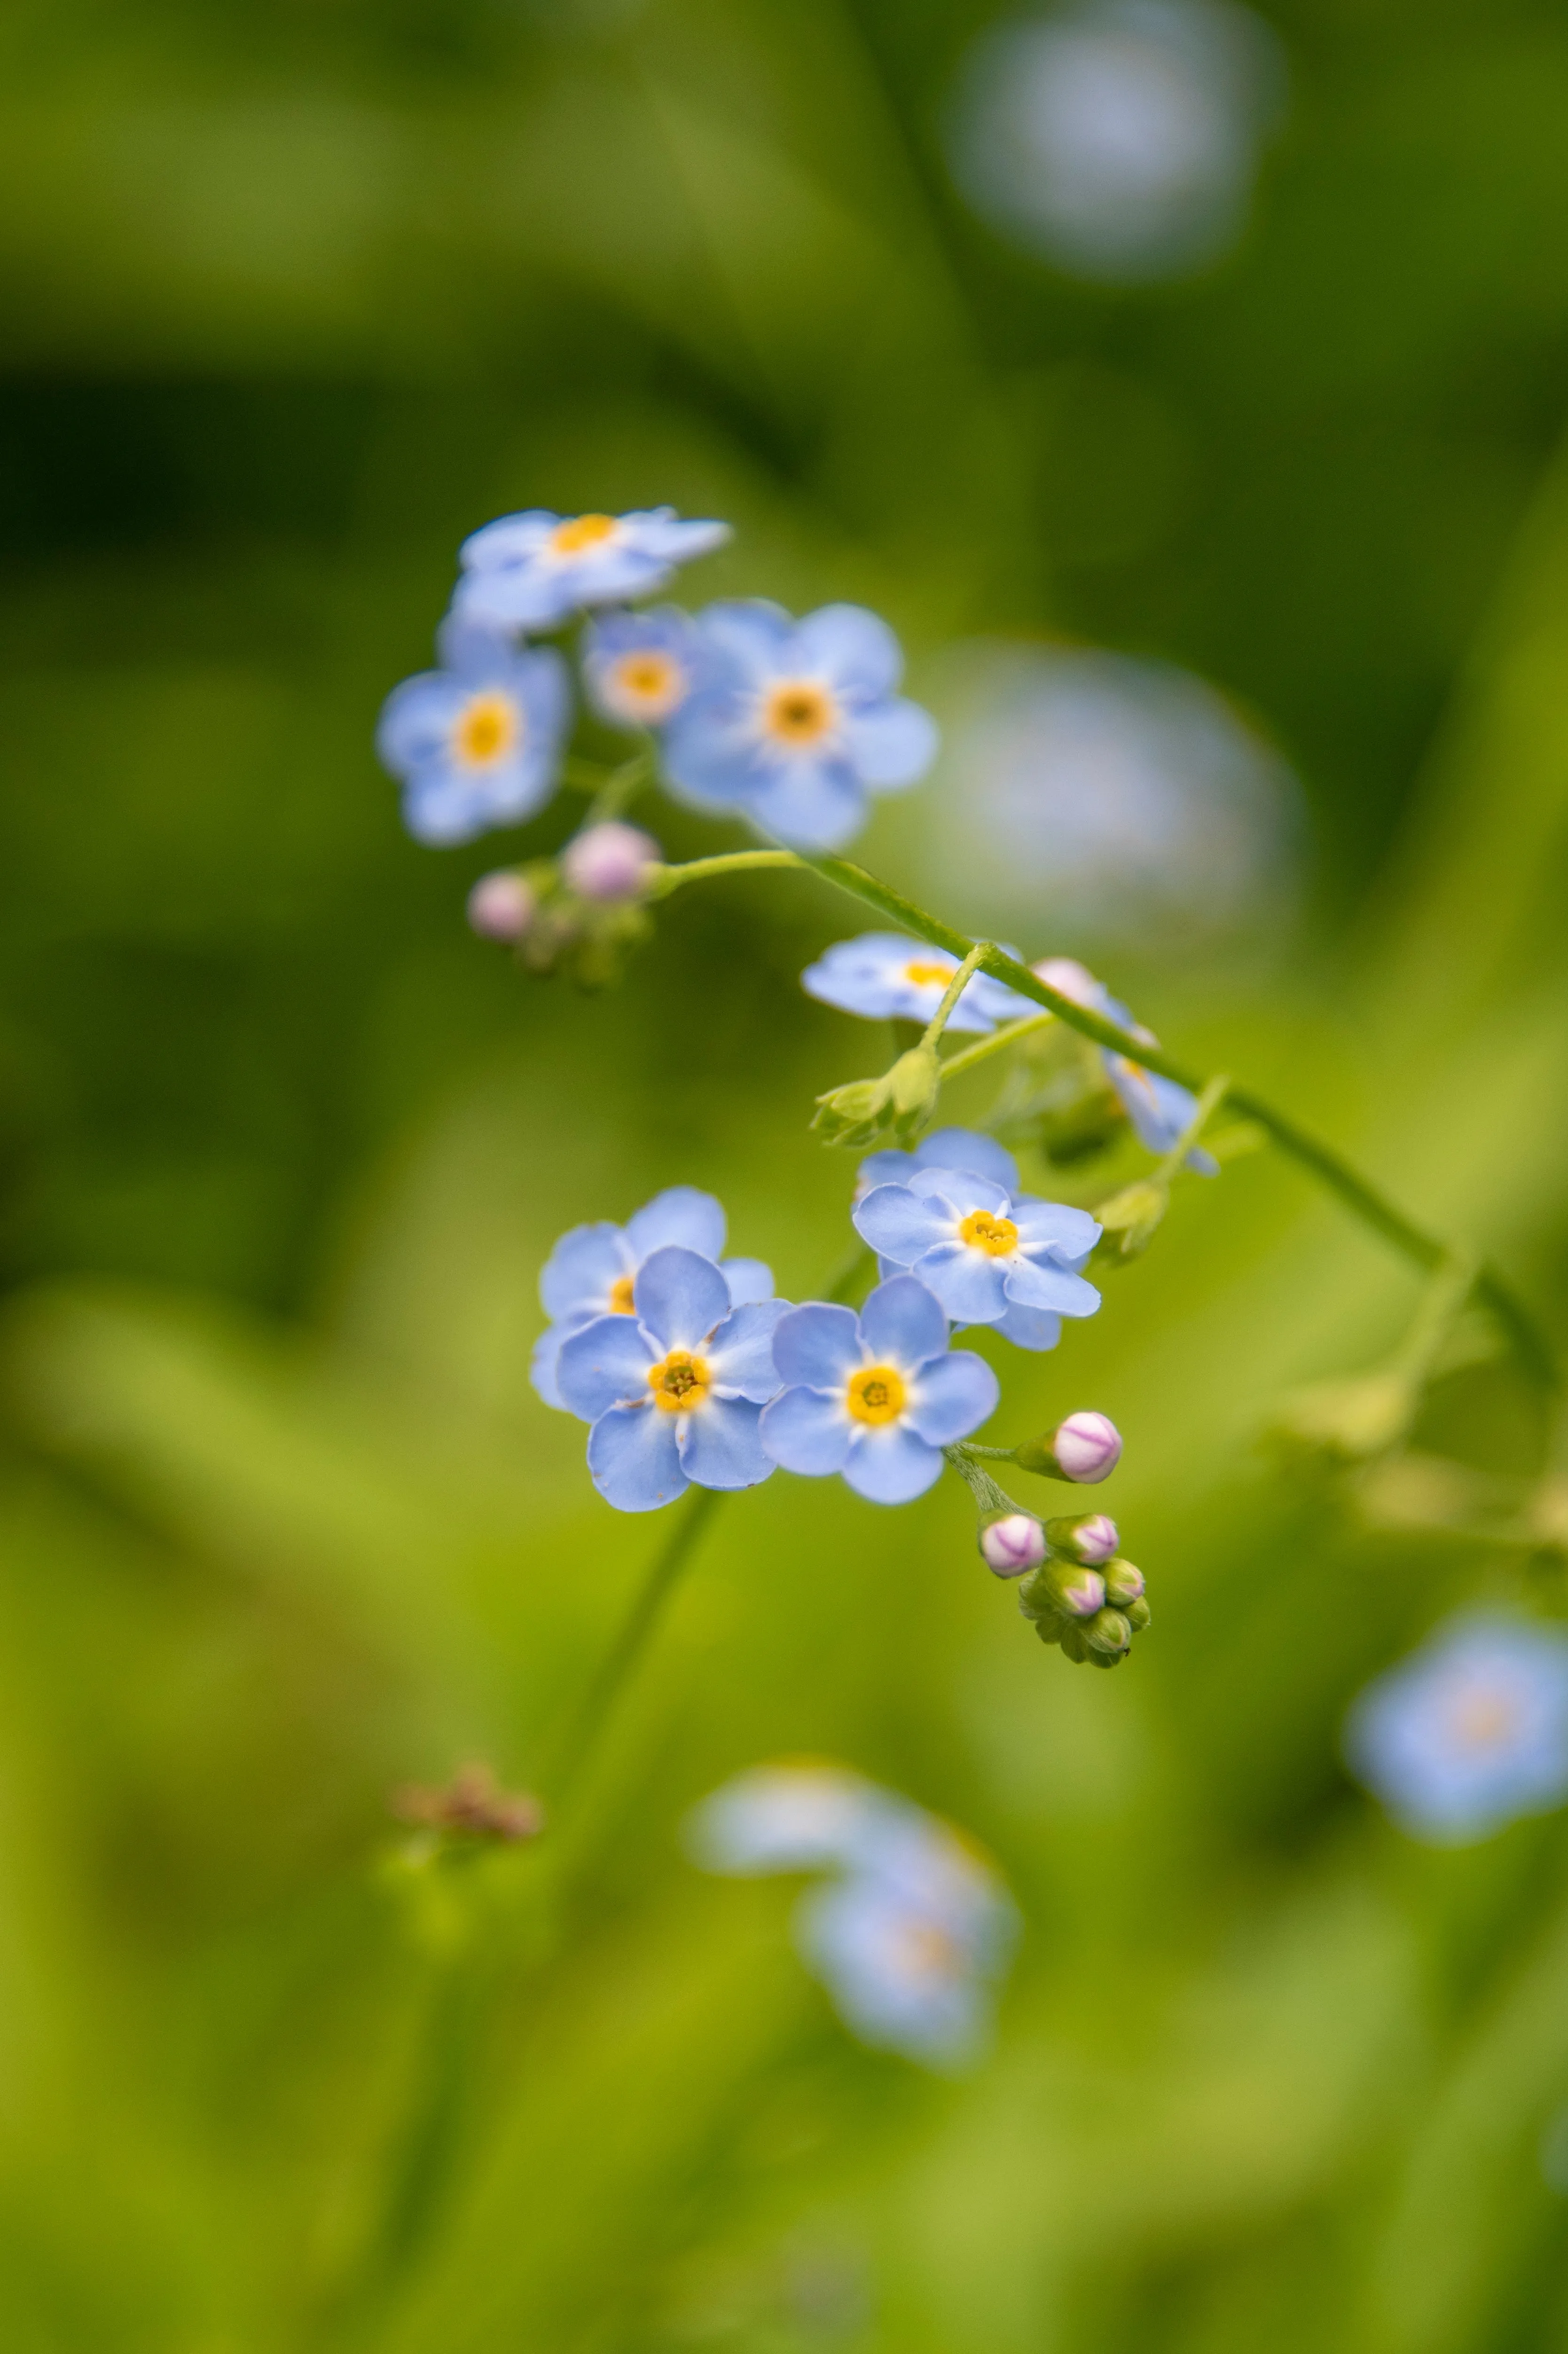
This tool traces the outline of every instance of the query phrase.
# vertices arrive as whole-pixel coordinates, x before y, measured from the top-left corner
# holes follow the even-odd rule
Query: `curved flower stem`
[[[652,779],[653,769],[652,748],[646,746],[607,776],[596,790],[583,822],[584,828],[619,819],[643,786]]]
[[[705,880],[731,873],[773,868],[800,868],[803,863],[796,854],[783,850],[759,850],[717,854],[673,865],[653,866],[648,872],[644,885],[644,896],[650,900],[662,899],[688,882]]]
[[[558,1819],[568,1808],[615,1705],[658,1626],[662,1611],[721,1499],[721,1491],[697,1488],[655,1555],[616,1635],[598,1668],[562,1742],[553,1773],[545,1779],[552,1814]]]
[[[1198,1144],[1211,1119],[1229,1092],[1232,1084],[1228,1075],[1219,1074],[1210,1078],[1202,1089],[1192,1119],[1183,1132],[1158,1165],[1150,1181],[1153,1184],[1169,1186],[1184,1167],[1188,1155]]]
[[[1054,1013],[1044,1012],[1023,1017],[997,1030],[988,1036],[944,1059],[939,1068],[942,1084],[963,1074],[997,1054],[1049,1026],[1056,1018]]]
[[[1346,1159],[1253,1091],[1231,1083],[1225,1098],[1234,1110],[1263,1129],[1275,1144],[1406,1258],[1427,1273],[1450,1263],[1456,1256],[1448,1242],[1416,1224]],[[662,896],[682,882],[752,867],[794,867],[813,873],[914,935],[963,960],[978,945],[854,864],[835,855],[774,850],[730,854],[661,870],[652,896]],[[1200,1095],[1205,1082],[1167,1054],[1061,993],[995,944],[982,944],[977,967],[1097,1044]],[[1477,1265],[1472,1292],[1510,1340],[1523,1368],[1544,1388],[1556,1389],[1562,1378],[1552,1341],[1495,1268],[1483,1262]]]
[[[931,1021],[927,1026],[920,1043],[923,1047],[934,1047],[944,1032],[953,1011],[985,954],[986,943],[972,946],[953,976]]]

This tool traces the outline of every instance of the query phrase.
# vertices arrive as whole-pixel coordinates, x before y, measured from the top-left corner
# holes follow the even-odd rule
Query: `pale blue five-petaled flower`
[[[404,680],[387,699],[377,726],[376,749],[385,767],[403,782],[405,823],[416,839],[433,845],[462,843],[493,827],[521,822],[545,804],[553,791],[572,704],[567,672],[560,654],[549,648],[514,649],[489,633],[449,620],[437,638],[441,668]]]
[[[579,656],[588,699],[599,717],[622,729],[656,729],[667,726],[704,676],[704,639],[690,615],[673,605],[643,610],[607,612],[585,623]]]
[[[957,957],[902,935],[873,932],[831,945],[800,976],[804,990],[821,1002],[868,1018],[931,1022],[959,964]],[[1038,1010],[986,974],[973,973],[948,1018],[948,1027],[956,1032],[990,1033],[997,1024]]]
[[[730,535],[727,524],[681,519],[671,507],[612,516],[597,513],[566,516],[534,509],[495,520],[470,536],[460,548],[461,572],[453,600],[453,612],[496,631],[550,630],[583,610],[651,595],[664,587],[677,567],[722,545]]]

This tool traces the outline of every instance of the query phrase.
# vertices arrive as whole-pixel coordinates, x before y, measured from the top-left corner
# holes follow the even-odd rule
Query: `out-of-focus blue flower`
[[[758,1437],[761,1409],[780,1387],[772,1355],[772,1334],[789,1304],[771,1299],[733,1309],[725,1276],[710,1259],[672,1244],[647,1257],[633,1281],[633,1313],[603,1315],[564,1339],[556,1360],[556,1383],[566,1407],[591,1425],[587,1460],[597,1489],[617,1510],[644,1512],[669,1503],[692,1485],[731,1490],[760,1484],[775,1468]]]
[[[518,631],[549,630],[582,610],[639,599],[662,588],[679,565],[710,551],[729,538],[729,525],[718,521],[684,521],[668,507],[615,516],[589,513],[567,517],[542,510],[527,511],[494,521],[469,537],[459,551],[461,574],[453,600],[454,614],[493,629]]]
[[[1150,1152],[1162,1156],[1171,1150],[1190,1126],[1197,1111],[1197,1098],[1186,1088],[1109,1049],[1100,1049],[1105,1070],[1139,1140]],[[1075,960],[1051,958],[1032,968],[1039,977],[1065,995],[1115,1022],[1153,1047],[1159,1040]],[[1186,1166],[1197,1173],[1217,1175],[1220,1163],[1200,1145],[1186,1154]]]
[[[872,1501],[893,1504],[911,1500],[930,1487],[942,1470],[941,1448],[970,1434],[994,1410],[1000,1393],[995,1373],[970,1351],[949,1351],[948,1320],[933,1293],[909,1275],[897,1275],[871,1292],[858,1318],[848,1307],[813,1302],[789,1311],[774,1333],[774,1363],[783,1389],[763,1416],[762,1444],[775,1462],[808,1477],[842,1473],[848,1485]]]
[[[929,1023],[959,967],[959,960],[948,952],[897,934],[871,933],[834,944],[800,975],[806,992],[833,1007],[873,1019],[902,1018]],[[953,1031],[986,1033],[1032,1009],[1025,1001],[983,972],[972,975],[948,1020]]]
[[[1084,277],[1116,281],[1158,279],[1194,267],[1231,243],[1244,217],[1260,138],[1278,105],[1283,76],[1277,37],[1255,15],[1216,0],[1087,0],[1076,8],[1001,25],[983,36],[971,55],[953,126],[952,158],[956,175],[975,205],[994,225]]]
[[[835,1870],[838,1876],[806,1896],[796,1915],[797,1938],[804,1961],[828,1990],[845,2024],[863,2041],[943,2069],[959,2065],[978,2053],[988,2021],[991,1987],[1004,1967],[1016,1934],[1016,1914],[995,1872],[948,1827],[899,1796],[832,1766],[782,1766],[747,1773],[712,1796],[694,1818],[690,1831],[695,1858],[708,1869],[741,1874],[797,1870]]]
[[[1501,1616],[1474,1615],[1452,1622],[1414,1655],[1366,1689],[1346,1720],[1345,1751],[1351,1768],[1412,1836],[1434,1844],[1461,1844],[1479,1840],[1516,1819],[1550,1810],[1568,1797],[1568,1632]]]
[[[927,1287],[955,1322],[993,1325],[1020,1347],[1048,1350],[1060,1339],[1060,1318],[1093,1315],[1100,1304],[1099,1294],[1080,1274],[1102,1231],[1088,1213],[1020,1193],[1015,1166],[1001,1180],[952,1162],[915,1168],[897,1182],[874,1185],[853,1207],[853,1224],[884,1263],[907,1268]]]
[[[737,600],[711,606],[698,618],[709,669],[704,683],[677,713],[664,741],[668,778],[683,799],[705,811],[742,812],[770,835],[801,850],[833,850],[849,841],[866,820],[868,793],[911,785],[926,772],[937,752],[938,734],[929,714],[896,692],[903,667],[898,642],[885,623],[865,609],[849,605],[827,606],[799,621],[766,600]]]
[[[674,717],[701,677],[703,640],[690,615],[673,606],[639,612],[609,612],[588,622],[581,643],[582,671],[589,702],[601,717],[617,727],[634,729],[663,728]]]
[[[635,1277],[652,1252],[674,1245],[715,1262],[726,1280],[730,1305],[736,1308],[770,1299],[774,1288],[771,1270],[758,1258],[723,1258],[726,1230],[726,1213],[716,1198],[688,1185],[667,1188],[632,1215],[623,1227],[603,1221],[571,1228],[556,1244],[540,1277],[540,1297],[552,1323],[535,1346],[531,1370],[533,1384],[547,1405],[567,1410],[556,1384],[556,1363],[563,1341],[588,1323],[606,1315],[633,1316]]]
[[[404,822],[417,840],[435,845],[464,842],[493,827],[519,822],[544,805],[553,791],[570,714],[569,677],[561,656],[552,649],[513,649],[482,631],[447,625],[438,642],[443,668],[404,680],[387,698],[378,724],[376,747],[384,766],[404,784]]]

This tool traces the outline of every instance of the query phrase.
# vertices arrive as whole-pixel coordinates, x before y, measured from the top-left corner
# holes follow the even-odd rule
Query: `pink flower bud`
[[[1102,1010],[1103,988],[1083,964],[1070,958],[1048,958],[1031,967],[1036,977],[1075,1003],[1097,1012]]]
[[[1092,1485],[1105,1479],[1115,1467],[1122,1453],[1122,1440],[1116,1427],[1104,1414],[1087,1411],[1073,1414],[1064,1420],[1054,1434],[1053,1449],[1062,1476],[1075,1482]]]
[[[1054,1550],[1085,1564],[1098,1565],[1116,1556],[1119,1539],[1117,1523],[1103,1512],[1052,1521],[1046,1524],[1047,1540]]]
[[[1104,1580],[1097,1571],[1087,1567],[1077,1567],[1055,1580],[1055,1592],[1062,1607],[1075,1617],[1086,1619],[1094,1617],[1105,1606],[1106,1593]]]
[[[515,872],[502,869],[482,877],[473,886],[467,900],[467,918],[475,934],[498,941],[516,942],[526,933],[535,909],[535,896],[526,882]]]
[[[630,901],[642,894],[648,867],[661,861],[660,844],[641,830],[619,822],[607,822],[588,828],[569,842],[560,860],[564,878],[569,888],[582,898],[603,902]]]
[[[1029,1514],[1016,1512],[988,1522],[980,1532],[980,1550],[988,1566],[1000,1577],[1014,1577],[1037,1565],[1045,1558],[1046,1542],[1041,1522]]]

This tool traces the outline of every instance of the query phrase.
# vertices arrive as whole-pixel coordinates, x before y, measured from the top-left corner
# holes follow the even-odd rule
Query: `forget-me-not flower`
[[[460,549],[461,574],[453,599],[453,612],[494,629],[523,631],[549,630],[584,610],[641,598],[662,588],[680,564],[715,549],[729,537],[729,526],[722,522],[683,520],[666,507],[616,516],[594,513],[564,517],[547,510],[530,510],[493,521],[466,539]]]
[[[951,1319],[962,1324],[991,1324],[1024,1349],[1049,1350],[1060,1338],[1060,1318],[1090,1316],[1099,1306],[1099,1293],[1080,1274],[1102,1231],[1089,1213],[1022,1193],[1012,1157],[987,1140],[993,1174],[980,1174],[964,1145],[948,1144],[946,1151],[965,1153],[965,1161],[916,1165],[895,1182],[875,1184],[853,1205],[852,1222],[883,1263],[908,1268],[933,1292]]]
[[[1568,1797],[1568,1631],[1501,1616],[1473,1615],[1453,1621],[1419,1651],[1371,1685],[1357,1700],[1347,1721],[1344,1749],[1352,1769],[1410,1835],[1434,1844],[1464,1844],[1482,1838],[1517,1819],[1551,1810]]]
[[[534,814],[552,795],[570,714],[569,677],[560,654],[549,648],[514,649],[483,631],[448,622],[437,641],[442,668],[406,679],[387,697],[377,727],[376,748],[384,766],[404,784],[404,822],[417,840],[431,844],[452,844]]]
[[[663,1190],[621,1226],[602,1220],[570,1229],[556,1244],[540,1277],[540,1297],[551,1322],[534,1350],[530,1378],[546,1403],[566,1410],[555,1374],[563,1340],[585,1325],[605,1315],[633,1316],[635,1276],[653,1251],[674,1245],[715,1262],[726,1282],[732,1308],[770,1299],[774,1288],[771,1269],[758,1258],[723,1257],[726,1233],[726,1211],[714,1196],[691,1186],[680,1185]]]
[[[787,1469],[814,1477],[840,1473],[855,1491],[873,1501],[893,1504],[914,1500],[932,1485],[942,1469],[942,1447],[968,1436],[994,1411],[1000,1392],[993,1370],[970,1351],[949,1351],[948,1320],[931,1290],[910,1276],[899,1274],[874,1288],[858,1317],[846,1306],[810,1302],[785,1315],[774,1333],[774,1362],[783,1390],[764,1413],[761,1435],[768,1455]]]
[[[774,1467],[758,1435],[761,1410],[780,1387],[772,1355],[772,1335],[789,1303],[768,1299],[733,1309],[725,1276],[712,1260],[673,1244],[652,1252],[633,1279],[633,1314],[600,1316],[563,1340],[556,1362],[556,1381],[565,1406],[591,1424],[588,1464],[599,1494],[621,1511],[649,1511],[673,1500],[691,1484],[723,1490],[754,1486],[769,1477]]]
[[[1186,1131],[1197,1111],[1197,1099],[1190,1090],[1108,1048],[1099,1050],[1106,1072],[1139,1139],[1149,1151],[1162,1156],[1171,1150]],[[1072,1000],[1116,1023],[1151,1046],[1159,1043],[1153,1033],[1136,1022],[1128,1008],[1075,959],[1047,959],[1033,967],[1037,976]],[[1198,1174],[1217,1174],[1220,1164],[1202,1147],[1195,1147],[1186,1155],[1186,1165]]]
[[[871,933],[832,945],[800,975],[803,988],[821,1002],[873,1019],[902,1018],[927,1023],[933,1019],[959,966],[959,960],[948,952],[897,934]],[[948,1027],[957,1032],[986,1033],[1030,1010],[1023,1000],[986,974],[977,972],[971,977],[948,1017]]]
[[[846,2025],[863,2041],[938,2066],[953,2066],[973,2056],[984,2036],[991,1982],[1001,1973],[1016,1931],[1016,1914],[994,1871],[948,1827],[904,1797],[839,1767],[810,1765],[766,1766],[741,1776],[714,1794],[694,1816],[689,1834],[695,1859],[709,1870],[743,1875],[803,1870],[832,1872],[828,1884],[809,1893],[796,1914],[796,1939],[808,1967],[824,1984]]]
[[[868,1155],[859,1163],[855,1183],[856,1201],[881,1183],[906,1183],[915,1172],[936,1168],[963,1171],[984,1177],[1015,1193],[1020,1182],[1017,1164],[1012,1153],[989,1135],[955,1126],[931,1131],[909,1150],[889,1147]]]
[[[927,712],[897,693],[903,658],[895,634],[875,614],[853,605],[830,605],[798,621],[775,604],[755,599],[715,604],[699,617],[709,674],[672,722],[664,742],[665,766],[672,783],[683,798],[702,810],[741,812],[784,843],[806,850],[834,850],[849,841],[865,821],[869,792],[912,785],[928,769],[938,747],[936,726]]]
[[[701,673],[702,637],[689,614],[668,605],[645,611],[607,613],[587,622],[581,643],[581,663],[588,699],[599,716],[614,726],[630,729],[659,729],[668,725],[691,694]]]

